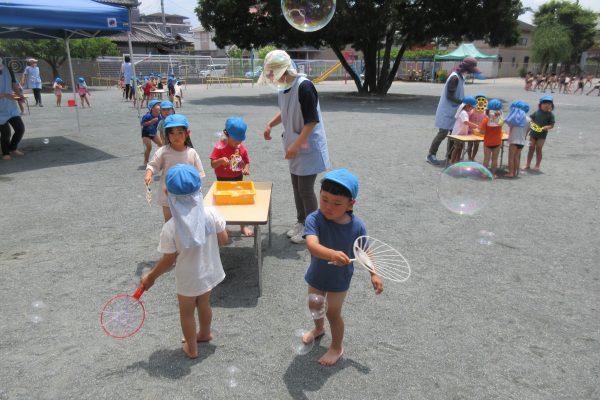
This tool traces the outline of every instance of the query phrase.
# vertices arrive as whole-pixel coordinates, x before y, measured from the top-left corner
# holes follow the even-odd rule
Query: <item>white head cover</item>
[[[289,76],[296,77],[302,75],[298,73],[288,53],[282,50],[273,50],[267,54],[265,58],[263,70],[257,82],[259,84],[263,85],[271,83],[272,84],[280,80],[286,71]]]
[[[176,195],[168,192],[168,201],[172,216],[174,220],[177,235],[183,248],[197,247],[205,243],[207,235],[213,233],[213,228],[207,222],[203,205],[203,198],[199,189],[197,192],[185,195]]]

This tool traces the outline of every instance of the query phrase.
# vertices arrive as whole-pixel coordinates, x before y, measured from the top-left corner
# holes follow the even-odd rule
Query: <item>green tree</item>
[[[264,59],[268,53],[276,49],[276,47],[271,45],[267,45],[267,46],[262,47],[258,50],[257,57],[262,60],[264,60]]]
[[[385,94],[390,88],[405,51],[413,46],[426,44],[437,38],[458,42],[465,40],[484,39],[492,45],[514,45],[518,39],[517,18],[524,10],[519,0],[465,0],[458,2],[431,0],[374,0],[370,1],[338,0],[334,17],[328,25],[319,31],[307,33],[298,31],[290,26],[282,15],[280,0],[265,0],[258,2],[254,0],[199,0],[195,11],[204,27],[215,32],[214,42],[220,47],[231,44],[247,49],[271,44],[290,48],[304,46],[331,47],[360,92]],[[364,55],[365,77],[364,82],[343,58],[342,50],[349,45]],[[392,58],[392,48],[395,44],[401,46],[396,56]],[[377,62],[379,50],[382,54],[381,63]]]
[[[16,39],[2,39],[0,42],[0,49],[4,50],[5,54],[9,54],[14,57],[33,57],[37,59],[46,61],[51,67],[53,72],[53,76],[58,76],[58,69],[67,59],[65,44],[63,40],[53,39],[32,40]],[[69,43],[72,58],[90,59],[94,59],[100,56],[120,55],[117,47],[109,38],[91,38],[87,39],[73,39]]]
[[[552,21],[542,23],[536,28],[533,34],[532,57],[533,61],[542,64],[542,70],[544,73],[550,63],[558,63],[570,59],[573,52],[573,48],[569,37],[568,30],[563,26]]]
[[[585,9],[576,2],[574,3],[567,0],[552,0],[540,6],[538,10],[534,15],[534,24],[541,28],[543,26],[551,26],[553,24],[562,26],[570,42],[569,49],[572,51],[568,54],[564,54],[564,57],[556,62],[562,62],[567,65],[567,69],[578,62],[581,53],[593,46],[595,37],[597,33],[596,25],[597,21],[597,16],[595,12],[591,10]],[[559,39],[557,36],[552,36],[552,40]]]

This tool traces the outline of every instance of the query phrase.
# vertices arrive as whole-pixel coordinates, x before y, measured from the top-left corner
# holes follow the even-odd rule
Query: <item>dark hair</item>
[[[189,134],[187,134],[187,128],[183,127],[186,131],[186,138],[184,143],[187,147],[192,148],[194,148],[193,147]],[[169,136],[170,133],[173,128],[176,128],[174,127],[168,127],[170,128],[165,128],[165,142],[170,145]]]
[[[132,59],[128,56],[125,56],[124,59],[125,62],[130,62],[131,60]]]
[[[326,179],[321,182],[321,190],[329,193],[333,195],[343,196],[348,198],[352,201],[352,195],[350,191],[344,186],[336,182],[331,180]]]

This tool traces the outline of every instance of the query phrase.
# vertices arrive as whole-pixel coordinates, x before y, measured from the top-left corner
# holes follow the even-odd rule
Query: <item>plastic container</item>
[[[68,102],[68,106],[71,107],[75,107],[76,105],[76,104],[75,100],[71,99],[69,99]]]
[[[253,181],[217,181],[215,184],[215,188],[213,192],[214,203],[217,205],[228,205],[249,204],[253,204],[256,191]]]

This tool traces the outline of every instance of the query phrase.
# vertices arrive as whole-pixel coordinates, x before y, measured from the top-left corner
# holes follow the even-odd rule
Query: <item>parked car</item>
[[[254,73],[251,71],[247,71],[245,74],[245,78],[249,79],[253,79],[257,78],[261,75],[263,68],[261,67],[259,67],[255,69]]]
[[[227,67],[227,65],[223,64],[216,64],[212,65],[208,65],[206,69],[199,71],[199,76],[203,78],[210,77],[222,77],[226,75]]]

